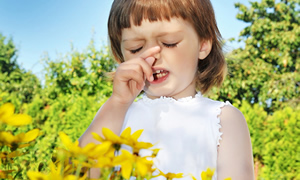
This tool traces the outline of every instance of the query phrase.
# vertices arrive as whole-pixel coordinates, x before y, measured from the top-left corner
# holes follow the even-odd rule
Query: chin
[[[171,90],[166,88],[150,88],[148,89],[148,88],[144,90],[144,91],[148,97],[157,98],[162,97],[160,96],[172,97],[172,93],[173,94]]]

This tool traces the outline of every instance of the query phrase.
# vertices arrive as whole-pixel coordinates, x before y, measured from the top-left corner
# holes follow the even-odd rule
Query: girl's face
[[[166,20],[160,21],[150,22],[147,20],[143,20],[141,26],[136,26],[132,25],[131,28],[126,28],[122,30],[121,49],[125,61],[138,57],[146,50],[156,46],[160,46],[160,51],[152,56],[156,59],[152,66],[153,74],[155,80],[152,83],[147,81],[144,90],[147,96],[153,99],[162,96],[172,97],[176,99],[189,96],[194,96],[196,92],[195,85],[196,87],[195,78],[197,70],[197,66],[199,59],[204,59],[209,54],[211,46],[209,42],[200,42],[199,38],[193,26],[188,22],[180,18],[171,18],[170,22]]]

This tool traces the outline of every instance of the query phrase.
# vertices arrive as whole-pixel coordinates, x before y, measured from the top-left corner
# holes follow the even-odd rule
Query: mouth
[[[169,71],[163,70],[159,69],[161,70],[154,70],[153,72],[153,76],[154,78],[153,83],[160,83],[167,79],[168,75],[169,75]]]
[[[154,80],[156,80],[164,77],[168,75],[169,72],[164,70],[156,70],[153,74]]]

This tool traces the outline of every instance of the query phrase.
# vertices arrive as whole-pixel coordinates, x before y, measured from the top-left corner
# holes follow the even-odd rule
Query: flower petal
[[[104,142],[104,143],[96,145],[93,151],[92,153],[91,151],[92,156],[96,156],[97,154],[97,157],[102,156],[107,152],[108,152],[108,151],[111,146],[111,142]]]
[[[101,142],[102,142],[106,141],[98,134],[94,132],[90,133],[93,135],[93,138]]]
[[[143,130],[143,129],[139,130],[138,130],[132,134],[132,139],[135,141],[137,141],[141,134],[142,134]]]
[[[28,115],[24,114],[17,114],[13,115],[7,118],[4,122],[5,123],[12,126],[21,126],[30,124],[32,122],[32,118]]]
[[[121,172],[122,176],[126,179],[129,179],[131,174],[133,165],[132,164],[130,161],[126,161],[121,164],[121,169],[122,167]]]
[[[47,175],[44,174],[39,172],[29,171],[27,172],[27,176],[28,176],[30,180],[48,180]]]
[[[14,114],[14,105],[11,103],[6,103],[1,106],[0,107],[0,121],[3,121],[8,118]]]
[[[108,140],[114,143],[116,143],[121,142],[121,138],[118,136],[112,131],[108,128],[102,128],[102,132],[104,137]]]
[[[207,180],[207,175],[205,171],[202,171],[201,174],[201,180]]]
[[[22,153],[18,151],[14,151],[10,153],[7,155],[8,158],[12,158],[24,155],[26,153]]]
[[[128,161],[133,162],[134,158],[134,157],[129,151],[122,149],[121,151],[121,155],[115,157],[114,160],[114,164],[119,165],[123,163],[124,161]]]
[[[67,149],[71,149],[73,144],[70,138],[63,132],[59,132],[59,135],[62,142]]]
[[[149,163],[146,159],[142,158],[138,158],[140,159],[136,162],[137,169],[141,176],[144,177],[151,168],[151,166],[150,161]]]
[[[131,134],[131,129],[132,128],[128,127],[124,130],[123,131],[120,136],[120,137],[125,138],[129,138]]]
[[[35,140],[39,134],[40,130],[38,129],[34,129],[32,130],[31,130],[24,134],[24,137],[22,138],[22,142],[29,142]]]
[[[2,143],[6,145],[9,145],[13,143],[16,139],[17,138],[13,135],[12,134],[11,132],[3,131],[1,132],[0,133],[0,143]]]

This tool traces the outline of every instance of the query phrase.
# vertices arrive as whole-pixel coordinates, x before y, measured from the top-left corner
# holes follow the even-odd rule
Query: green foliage
[[[0,42],[1,67],[0,78],[0,98],[2,98],[2,103],[11,102],[15,105],[18,111],[29,114],[33,119],[33,124],[21,128],[5,127],[5,129],[15,133],[24,132],[34,128],[39,128],[42,134],[37,138],[34,146],[24,148],[23,152],[28,152],[21,157],[17,157],[14,161],[18,166],[21,171],[16,177],[18,179],[27,179],[26,171],[31,170],[42,170],[48,167],[49,162],[55,149],[60,143],[58,136],[58,132],[63,131],[71,137],[73,141],[78,139],[91,122],[98,109],[107,99],[111,95],[112,87],[111,82],[106,79],[105,74],[114,70],[116,65],[109,54],[107,47],[100,50],[95,49],[93,40],[84,52],[79,52],[74,50],[57,60],[53,61],[48,58],[45,59],[45,70],[44,85],[36,77],[36,76],[20,68],[16,61],[16,50],[11,38],[7,43],[5,37],[1,35]]]
[[[300,140],[299,138],[300,134],[300,108],[299,104],[294,110],[290,107],[286,107],[281,110],[276,111],[273,115],[268,115],[261,105],[256,104],[252,105],[245,101],[244,100],[239,108],[246,118],[251,137],[253,153],[255,164],[256,179],[268,180],[279,179],[299,179],[300,169],[300,150],[299,146]]]
[[[290,108],[292,107],[287,107],[279,111],[276,111],[272,116],[268,117],[265,127],[263,139],[264,145],[264,149],[262,154],[264,167],[262,169],[262,177],[266,177],[266,179],[300,179],[300,146],[299,148],[300,140],[300,105],[295,109]]]
[[[6,101],[14,102],[16,106],[17,110],[18,110],[22,103],[30,102],[35,94],[39,93],[41,88],[40,83],[38,79],[35,75],[30,72],[26,71],[19,66],[16,61],[17,57],[16,55],[17,51],[13,42],[10,38],[7,42],[5,37],[0,34],[0,94],[4,93],[9,93],[9,96],[7,96]],[[1,96],[5,96],[4,94]]]
[[[245,29],[241,31],[239,41],[245,42],[245,47],[237,49],[229,54],[227,60],[229,68],[229,75],[224,83],[224,87],[216,96],[212,97],[224,100],[228,99],[233,102],[240,104],[244,100],[250,103],[260,103],[269,114],[285,106],[286,103],[293,107],[300,103],[299,91],[300,81],[300,75],[299,71],[300,65],[300,29],[299,0],[280,1],[268,0],[263,0],[260,2],[250,2],[251,6],[247,7],[239,2],[234,5],[241,11],[237,15],[238,19],[249,24]]]
[[[101,93],[104,95],[109,96],[111,92],[111,83],[105,78],[105,74],[114,70],[116,65],[111,58],[107,53],[108,49],[97,51],[95,48],[93,41],[92,40],[86,51],[82,53],[74,50],[60,59],[53,61],[47,58],[45,60],[46,66],[47,64],[46,70],[47,72],[45,76],[45,86],[46,92],[48,97],[52,99],[56,99],[60,93],[67,94],[75,92],[81,94],[81,92],[88,92],[88,95],[95,95]]]

